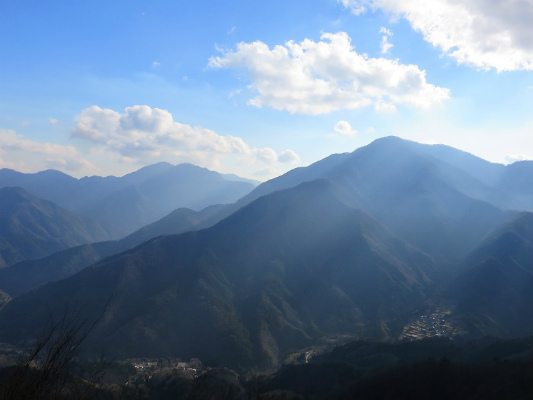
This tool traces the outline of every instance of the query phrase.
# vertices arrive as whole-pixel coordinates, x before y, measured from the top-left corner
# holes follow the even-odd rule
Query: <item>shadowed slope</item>
[[[452,296],[458,303],[458,311],[466,314],[466,321],[473,325],[472,329],[486,333],[505,337],[512,336],[521,336],[533,334],[533,214],[524,212],[511,222],[496,230],[490,238],[467,258],[464,272],[457,277],[451,287]]]
[[[0,192],[0,265],[11,265],[23,260],[42,257],[66,248],[84,243],[107,239],[109,235],[98,222],[61,208],[53,203],[32,196],[20,188],[2,188]]]

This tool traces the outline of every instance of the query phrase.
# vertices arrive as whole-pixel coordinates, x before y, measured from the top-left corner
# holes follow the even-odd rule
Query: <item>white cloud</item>
[[[278,161],[284,163],[296,163],[300,161],[300,156],[299,158],[298,154],[291,150],[286,150],[282,152],[281,152],[278,158]]]
[[[348,121],[338,121],[333,128],[335,132],[341,135],[348,136],[355,136],[357,133],[357,131],[353,129]]]
[[[228,98],[232,98],[234,96],[238,95],[243,91],[240,89],[236,89],[236,90],[229,93]]]
[[[56,126],[58,124],[58,120],[54,118],[49,118],[49,120],[50,124]]]
[[[59,169],[66,172],[73,172],[82,171],[86,172],[94,170],[93,164],[81,157],[75,147],[71,146],[45,142],[37,142],[32,140],[26,139],[12,130],[0,129],[0,154],[2,157],[0,165],[20,171],[27,172],[33,172],[50,168]]]
[[[388,54],[393,46],[394,45],[389,42],[388,41],[388,37],[393,35],[393,34],[390,30],[383,27],[381,27],[379,32],[385,34],[382,36],[381,43],[381,52],[383,55]]]
[[[357,15],[363,14],[366,10],[366,9],[365,5],[366,1],[348,0],[338,0],[338,3],[341,3],[347,9],[349,9],[352,14]]]
[[[440,103],[449,98],[449,90],[429,84],[426,80],[425,71],[420,70],[418,66],[401,64],[396,60],[381,58],[370,58],[355,51],[347,34],[342,32],[336,34],[324,33],[318,43],[306,38],[300,43],[290,41],[270,49],[266,44],[259,41],[251,43],[239,43],[235,51],[223,52],[222,56],[210,58],[208,66],[212,68],[234,68],[246,71],[252,83],[250,87],[258,92],[257,96],[249,100],[249,104],[258,107],[266,105],[278,110],[286,110],[292,113],[313,114],[325,114],[344,109],[354,109],[373,105],[380,101],[392,104],[403,104],[416,107],[427,108]]]
[[[381,52],[383,55],[388,54],[393,46],[394,45],[389,42],[388,41],[388,36],[384,36],[386,35],[382,36],[381,45]]]
[[[450,56],[456,59],[458,63],[472,66],[483,69],[494,69],[498,71],[533,70],[533,2],[529,0],[471,0],[467,1],[449,0],[368,0],[357,3],[362,7],[381,9],[397,17],[402,17],[408,20],[412,27],[423,35],[424,39]]]
[[[392,104],[382,100],[378,100],[375,104],[374,107],[377,112],[384,113],[392,113],[396,111],[396,107]]]
[[[172,114],[166,110],[154,108],[144,105],[138,105],[125,108],[125,112],[121,114],[113,110],[92,106],[82,111],[76,118],[76,124],[72,133],[73,138],[82,139],[100,147],[101,151],[106,151],[119,156],[122,162],[138,163],[144,164],[161,160],[173,162],[190,162],[211,167],[219,165],[221,158],[235,156],[250,163],[261,162],[268,164],[287,161],[286,151],[278,155],[272,148],[252,148],[240,138],[228,135],[222,136],[211,130],[180,123],[174,120]]]
[[[253,175],[260,179],[271,179],[280,175],[281,171],[273,167],[268,167],[257,172]]]
[[[152,67],[155,69],[158,69],[156,68],[160,67],[161,63],[157,61],[153,61],[152,63]]]
[[[504,159],[504,163],[507,164],[511,164],[515,162],[520,161],[533,160],[533,157],[522,154],[507,154]]]

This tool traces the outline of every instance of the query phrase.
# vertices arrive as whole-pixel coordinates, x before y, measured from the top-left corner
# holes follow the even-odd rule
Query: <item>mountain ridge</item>
[[[89,345],[93,352],[100,343],[120,356],[162,356],[193,357],[240,370],[277,368],[289,352],[341,338],[395,340],[416,313],[429,304],[452,304],[445,309],[454,319],[471,321],[465,325],[473,336],[491,333],[503,336],[505,328],[521,334],[531,334],[529,326],[520,322],[520,313],[504,312],[515,306],[527,315],[533,301],[528,295],[533,285],[522,272],[531,256],[529,236],[533,229],[533,220],[528,212],[504,211],[493,202],[490,178],[480,181],[463,166],[440,159],[454,152],[437,147],[437,157],[422,150],[431,148],[394,138],[387,138],[352,153],[334,155],[307,168],[301,168],[263,184],[233,205],[212,207],[199,211],[179,209],[133,236],[131,244],[159,233],[165,233],[118,254],[113,254],[71,276],[14,298],[0,313],[0,339],[8,341],[29,340],[42,318],[45,302],[54,314],[64,309],[64,298],[79,306],[81,316],[91,321],[109,300],[108,308]],[[474,283],[481,282],[502,287],[501,293],[516,292],[515,298],[499,297],[481,307],[474,300],[491,294]],[[168,235],[175,229],[190,229],[194,231]],[[512,171],[513,182],[521,182],[523,177]],[[520,187],[525,199],[530,195],[529,187]],[[461,153],[474,164],[483,162]],[[510,247],[510,238],[519,245]]]
[[[95,176],[77,179],[58,171],[52,170],[44,171],[33,174],[25,174],[6,169],[0,170],[0,187],[11,186],[19,186],[35,196],[55,203],[62,207],[91,218],[99,220],[113,235],[112,239],[119,239],[150,223],[158,220],[177,208],[184,207],[198,210],[214,204],[234,202],[255,187],[252,183],[236,178],[226,179],[223,174],[190,164],[179,164],[175,166],[168,163],[158,163],[141,169],[119,178],[114,176],[102,177]]]

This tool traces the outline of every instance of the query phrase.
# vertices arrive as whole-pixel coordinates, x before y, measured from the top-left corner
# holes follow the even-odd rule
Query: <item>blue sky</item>
[[[76,177],[88,175],[122,175],[157,161],[186,162],[263,181],[295,167],[307,165],[332,153],[352,151],[382,136],[394,135],[425,143],[444,143],[502,164],[533,157],[533,1],[437,0],[207,1],[16,1],[0,2],[0,166],[31,173],[53,167]]]

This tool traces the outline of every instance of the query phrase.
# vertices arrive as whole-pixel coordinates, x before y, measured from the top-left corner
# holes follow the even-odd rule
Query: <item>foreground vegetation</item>
[[[88,361],[72,357],[74,353],[57,348],[54,356],[38,360],[33,354],[31,363],[20,363],[0,369],[0,395],[2,399],[64,399],[77,398],[100,399],[331,399],[516,399],[531,399],[533,395],[533,355],[532,350],[533,338],[506,340],[486,338],[476,341],[458,343],[445,339],[431,339],[393,344],[368,341],[358,341],[326,350],[303,351],[300,357],[293,357],[277,372],[267,375],[239,375],[230,369],[205,366],[197,358],[187,362],[172,358],[148,360],[141,359],[106,362],[99,360]],[[69,344],[75,345],[79,342],[75,340]]]

